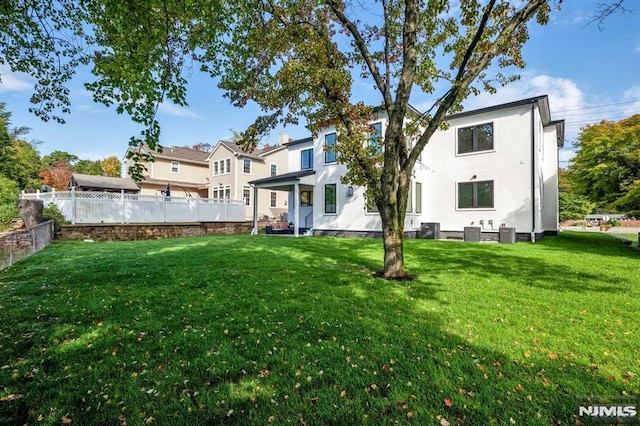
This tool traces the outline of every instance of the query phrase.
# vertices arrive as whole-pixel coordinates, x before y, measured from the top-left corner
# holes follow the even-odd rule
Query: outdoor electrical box
[[[514,244],[516,241],[516,235],[515,228],[511,227],[502,227],[500,228],[499,229],[499,243],[510,244]]]
[[[426,239],[440,239],[440,223],[421,223],[420,235],[419,238]]]
[[[481,240],[481,228],[479,227],[464,227],[464,241],[469,242],[480,242]]]

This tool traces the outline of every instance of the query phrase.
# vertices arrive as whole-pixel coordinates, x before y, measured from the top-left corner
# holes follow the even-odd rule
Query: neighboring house
[[[68,186],[69,189],[74,189],[78,191],[111,192],[115,192],[119,193],[123,191],[126,193],[132,193],[136,194],[140,192],[140,189],[136,183],[131,178],[121,178],[73,173],[70,179]]]
[[[195,197],[207,198],[209,183],[209,164],[207,160],[209,153],[182,147],[163,147],[161,154],[156,150],[150,150],[146,145],[138,149],[144,153],[154,155],[155,162],[142,163],[146,169],[143,180],[139,183],[142,195],[161,195],[168,185],[170,185],[172,196]],[[125,157],[127,175],[132,162]]]
[[[208,198],[243,200],[246,206],[246,216],[249,220],[254,217],[254,209],[259,220],[279,218],[286,214],[288,201],[286,195],[275,191],[260,191],[258,204],[254,205],[254,194],[250,182],[258,178],[273,176],[286,172],[288,167],[288,153],[287,149],[288,135],[284,133],[280,135],[280,143],[275,146],[255,149],[251,152],[245,152],[242,147],[234,143],[226,141],[220,141],[208,156],[210,186],[208,194]]]
[[[497,239],[500,226],[515,228],[518,239],[534,240],[558,232],[558,149],[564,145],[564,121],[551,121],[547,95],[447,116],[448,129],[436,133],[424,150],[414,169],[405,221],[405,231],[413,233],[424,223],[439,223],[440,238],[462,238],[465,226],[480,227],[484,239]],[[288,219],[295,224],[295,234],[312,227],[315,235],[381,235],[381,219],[375,207],[367,204],[364,188],[341,183],[347,170],[345,165],[337,163],[336,154],[324,151],[324,146],[335,143],[335,129],[329,127],[312,138],[288,143],[290,170],[284,175],[255,180],[250,182],[262,190],[288,191]],[[386,117],[382,115],[370,123],[375,133],[385,134]]]

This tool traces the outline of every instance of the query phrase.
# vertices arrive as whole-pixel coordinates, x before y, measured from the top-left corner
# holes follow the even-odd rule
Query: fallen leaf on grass
[[[11,401],[17,400],[22,398],[25,396],[22,394],[11,394],[7,396],[0,398],[0,402]]]
[[[449,398],[445,398],[444,401],[444,405],[448,407],[451,407],[453,404],[452,400]]]
[[[69,415],[65,415],[61,417],[61,423],[64,424],[70,424],[72,423],[72,419],[67,416]]]
[[[548,355],[549,358],[554,360],[558,359],[558,354],[556,353],[550,352]]]
[[[441,426],[450,426],[450,422],[441,416],[439,415],[435,417],[439,422]]]

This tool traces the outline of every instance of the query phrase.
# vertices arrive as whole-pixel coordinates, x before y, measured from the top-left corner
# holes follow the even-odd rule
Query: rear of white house
[[[479,228],[482,239],[497,239],[501,227],[514,228],[519,240],[535,240],[558,231],[558,149],[564,145],[564,121],[551,121],[547,95],[448,116],[449,128],[434,135],[415,166],[405,221],[405,231],[412,236],[425,223],[438,224],[441,238],[462,238],[466,226]],[[287,174],[254,181],[255,187],[288,192],[288,216],[296,231],[312,228],[315,235],[381,235],[381,216],[365,201],[364,188],[341,183],[341,179],[346,173],[346,166],[338,163],[334,153],[325,152],[324,146],[335,143],[335,129],[329,127],[314,137],[289,143],[289,170]],[[382,116],[370,123],[384,135],[386,118]]]

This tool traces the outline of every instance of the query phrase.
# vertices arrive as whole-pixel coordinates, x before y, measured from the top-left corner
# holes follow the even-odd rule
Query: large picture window
[[[458,129],[458,154],[462,154],[483,151],[494,150],[493,123],[482,124]]]
[[[458,209],[481,208],[494,208],[494,181],[480,181],[478,182],[472,182],[458,183]]]
[[[301,151],[301,170],[313,169],[313,149],[307,149]]]
[[[336,162],[337,157],[335,149],[336,141],[336,133],[333,133],[325,135],[325,144],[324,148],[325,152],[325,163],[332,163]]]
[[[324,195],[324,213],[334,214],[337,212],[336,197],[336,184],[326,184],[324,190],[325,188]]]

